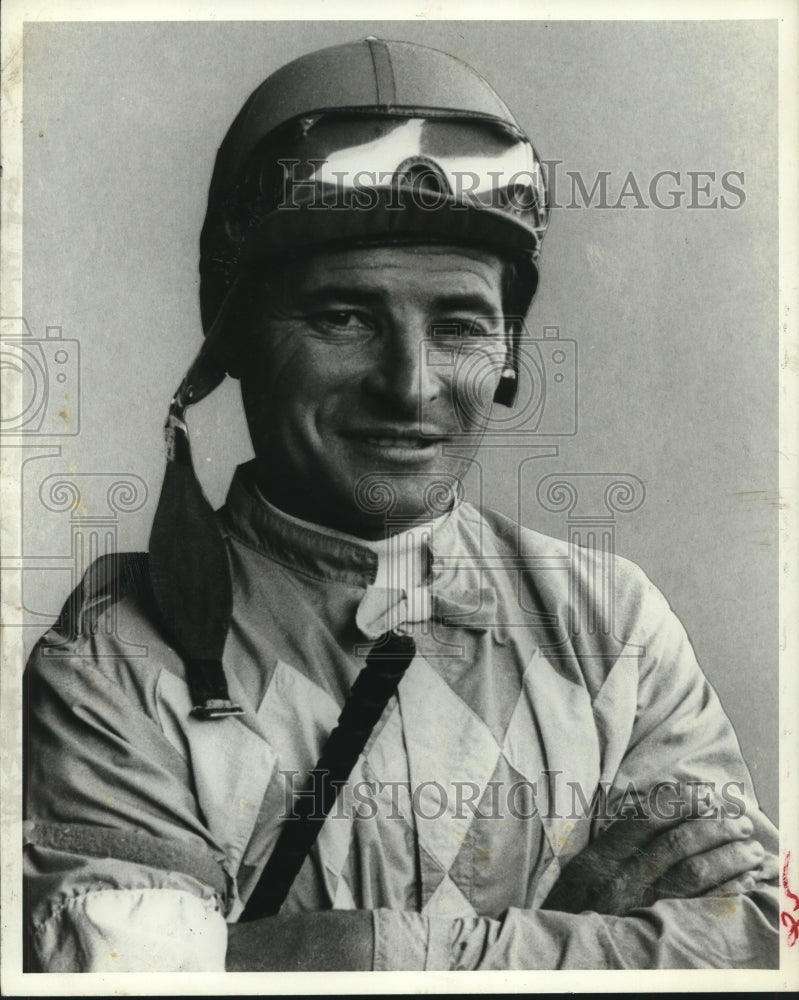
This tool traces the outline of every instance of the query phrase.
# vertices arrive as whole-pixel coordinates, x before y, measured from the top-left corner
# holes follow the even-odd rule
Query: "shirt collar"
[[[396,550],[398,535],[386,541],[369,542],[339,531],[305,521],[284,512],[265,500],[256,486],[253,461],[237,468],[228,493],[226,504],[220,515],[230,534],[248,546],[290,567],[322,580],[338,581],[352,585],[365,587],[376,583],[380,556],[390,548]],[[410,544],[421,551],[427,547],[431,563],[437,547],[446,548],[456,530],[455,523],[459,514],[460,502],[453,510],[425,524],[409,529],[413,536]]]

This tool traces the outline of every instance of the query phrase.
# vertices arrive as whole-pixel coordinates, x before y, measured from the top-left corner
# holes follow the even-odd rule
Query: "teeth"
[[[366,438],[368,442],[379,447],[389,448],[418,449],[425,447],[428,442],[424,442],[417,439],[412,440],[408,439],[380,438]]]

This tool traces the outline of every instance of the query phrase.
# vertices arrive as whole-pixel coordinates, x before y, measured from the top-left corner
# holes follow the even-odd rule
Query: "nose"
[[[428,356],[432,346],[428,334],[426,322],[418,317],[406,317],[392,324],[375,346],[376,355],[368,377],[369,389],[410,417],[416,415],[423,406],[434,401],[441,392],[441,378],[435,367],[430,365]]]

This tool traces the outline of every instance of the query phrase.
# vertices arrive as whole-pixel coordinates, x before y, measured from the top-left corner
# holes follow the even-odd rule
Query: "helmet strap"
[[[215,514],[199,483],[193,467],[186,417],[188,407],[206,397],[226,376],[216,357],[216,342],[238,287],[234,282],[202,348],[171,401],[165,428],[167,464],[149,541],[149,567],[151,586],[165,631],[184,662],[192,703],[191,716],[204,720],[242,714],[243,709],[230,699],[222,658],[232,610],[232,589],[226,548],[217,525]]]
[[[500,379],[495,390],[493,399],[495,403],[509,407],[513,407],[518,389],[518,362],[520,323],[517,319],[508,324],[506,356]]]

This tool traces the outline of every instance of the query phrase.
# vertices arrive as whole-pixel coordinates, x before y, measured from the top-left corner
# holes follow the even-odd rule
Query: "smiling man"
[[[537,286],[537,264],[548,216],[544,179],[533,146],[487,82],[458,60],[421,46],[370,39],[306,55],[268,78],[249,98],[219,149],[201,241],[201,302],[206,342],[172,401],[167,427],[168,465],[148,553],[98,561],[31,658],[27,698],[27,964],[36,971],[603,968],[768,966],[776,963],[775,830],[758,808],[733,730],[668,605],[639,569],[619,558],[610,600],[598,593],[590,556],[466,502],[462,485],[493,407],[512,406],[520,371],[521,323]],[[237,471],[224,509],[212,512],[193,473],[184,413],[227,374],[239,378],[255,459]],[[112,619],[147,655],[131,659],[116,641]]]

